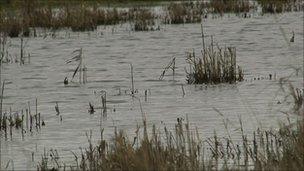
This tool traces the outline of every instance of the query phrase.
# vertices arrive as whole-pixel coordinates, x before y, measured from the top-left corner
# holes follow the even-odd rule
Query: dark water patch
[[[56,102],[58,102],[56,103],[63,105],[61,104],[65,104],[73,100],[75,100],[75,98],[65,98],[65,100],[53,100],[46,102],[49,104],[54,104],[55,106]]]
[[[132,48],[136,46],[135,44],[128,44],[123,47],[127,48]]]
[[[134,41],[141,41],[141,38],[135,37],[131,36],[133,37],[122,38],[121,40]]]
[[[149,82],[162,82],[164,80],[154,79],[146,79],[142,81]]]
[[[9,85],[13,84],[13,82],[8,80],[6,80],[5,83],[5,85]]]
[[[37,69],[42,69],[49,68],[51,66],[43,65],[35,65],[34,68]]]
[[[166,40],[166,37],[164,36],[152,36],[154,35],[150,36],[151,39],[158,40]]]
[[[37,50],[44,50],[49,49],[49,46],[44,45],[43,47],[42,45],[40,49]]]
[[[25,80],[46,80],[49,78],[43,77],[25,77],[21,79]]]
[[[104,72],[109,70],[105,68],[104,68],[93,68],[90,70],[98,72]]]
[[[116,62],[119,64],[127,64],[129,62],[121,61]]]
[[[66,102],[71,102],[79,99],[76,97],[66,97],[65,100],[66,98]]]
[[[86,87],[89,89],[93,89],[93,90],[97,89],[101,89],[106,88],[101,85],[93,85],[91,86]]]
[[[125,81],[123,80],[95,80],[97,81],[93,81],[91,82],[102,83],[116,83]]]
[[[23,90],[34,89],[43,89],[47,88],[47,87],[40,85],[32,85],[34,86],[29,86],[21,87],[19,88]]]
[[[129,101],[125,100],[107,100],[107,103],[115,104],[126,103]]]
[[[68,88],[77,88],[81,87],[80,84],[74,83],[69,83],[68,85],[64,85],[63,87]]]

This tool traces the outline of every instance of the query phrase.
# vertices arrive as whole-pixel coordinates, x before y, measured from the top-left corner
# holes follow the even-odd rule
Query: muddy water
[[[185,52],[190,51],[194,48],[198,55],[202,46],[200,24],[172,25],[161,25],[161,31],[149,32],[130,32],[127,25],[111,27],[101,27],[95,32],[79,33],[59,32],[55,38],[47,37],[30,38],[27,43],[26,51],[31,53],[31,62],[22,66],[15,64],[4,64],[2,78],[7,80],[5,91],[4,108],[7,112],[11,106],[13,111],[26,108],[28,100],[34,112],[34,99],[38,97],[38,110],[47,124],[40,131],[27,134],[22,140],[20,132],[14,132],[12,138],[5,139],[1,138],[1,148],[2,166],[11,160],[9,168],[20,169],[34,169],[41,158],[44,148],[48,150],[52,148],[57,149],[63,161],[71,161],[72,165],[74,159],[71,152],[80,153],[79,147],[87,147],[87,141],[86,132],[92,131],[94,141],[99,140],[100,118],[100,112],[99,108],[94,115],[88,114],[88,102],[100,107],[101,102],[100,97],[94,95],[94,91],[106,90],[108,111],[102,122],[102,126],[105,130],[105,137],[109,138],[115,127],[133,134],[137,124],[141,124],[142,117],[139,101],[128,95],[131,86],[130,77],[130,63],[133,63],[135,87],[138,91],[137,97],[141,99],[142,107],[150,125],[155,124],[161,129],[165,124],[170,127],[176,122],[176,118],[188,116],[192,128],[197,127],[203,138],[213,136],[214,129],[220,136],[224,136],[226,132],[223,125],[223,118],[214,109],[220,110],[229,121],[231,133],[235,139],[239,138],[239,117],[241,118],[248,134],[258,127],[263,128],[276,128],[279,121],[286,121],[286,116],[278,111],[287,111],[290,107],[289,103],[277,104],[278,101],[283,101],[284,94],[279,89],[278,80],[270,80],[266,79],[270,73],[278,78],[291,75],[290,80],[296,86],[301,86],[302,78],[302,69],[297,76],[293,68],[302,67],[303,55],[303,13],[286,13],[277,16],[267,15],[246,19],[235,17],[226,17],[222,19],[208,19],[204,22],[206,35],[213,35],[220,46],[235,46],[237,50],[237,61],[244,69],[246,81],[233,85],[224,84],[213,86],[201,86],[187,85],[185,80],[186,76],[184,68],[188,66],[185,61]],[[67,86],[62,85],[65,76],[71,77],[76,64],[66,64],[65,61],[73,56],[71,52],[82,47],[84,52],[85,63],[88,69],[87,76],[88,83],[84,85],[74,83]],[[163,81],[158,80],[163,69],[171,60],[172,56],[176,56],[176,74],[173,82],[172,74],[169,70]],[[19,55],[18,47],[21,42],[17,39],[12,39],[10,51],[12,55]],[[284,32],[289,41],[293,29],[295,33],[295,42],[290,44],[284,37]],[[54,107],[57,100],[63,121],[56,114]],[[144,98],[144,90],[149,90],[147,102]],[[183,97],[181,84],[184,84],[185,96]],[[266,77],[262,80],[254,80],[255,77]],[[77,75],[73,81],[78,81]],[[34,160],[31,159],[34,152]]]

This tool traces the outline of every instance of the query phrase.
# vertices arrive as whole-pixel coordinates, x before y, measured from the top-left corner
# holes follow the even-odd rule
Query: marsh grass
[[[278,131],[271,130],[264,131],[259,129],[253,132],[252,139],[244,133],[242,120],[240,118],[240,131],[241,141],[233,141],[229,135],[226,137],[218,137],[215,132],[213,136],[203,141],[200,137],[197,129],[191,129],[188,121],[184,122],[183,118],[178,118],[173,131],[165,127],[161,131],[154,125],[149,132],[144,119],[142,127],[137,125],[136,134],[131,140],[123,131],[115,130],[112,140],[107,141],[102,138],[97,145],[93,145],[90,135],[88,138],[89,147],[82,151],[80,156],[75,155],[75,159],[76,163],[69,167],[74,170],[248,170],[302,170],[304,167],[304,129],[303,120],[298,120],[292,127],[291,124],[282,125]],[[51,164],[53,159],[46,156],[38,166],[38,170],[58,170],[66,167],[68,165],[58,165]]]
[[[244,13],[248,12],[255,7],[247,0],[211,0],[209,4],[206,4],[211,11],[215,13]]]
[[[171,3],[167,8],[167,15],[165,18],[164,24],[165,23],[170,24],[174,24],[193,23],[197,23],[201,21],[202,9],[200,6],[196,5],[191,2],[192,3]]]
[[[165,18],[164,23],[171,24],[197,23],[201,22],[202,17],[207,19],[208,15],[208,13],[216,14],[231,13],[237,13],[235,14],[243,13],[247,13],[252,9],[254,9],[254,6],[247,0],[212,0],[210,1],[196,1],[188,2],[174,3],[170,3],[170,4],[165,11],[167,12],[167,16]]]
[[[27,7],[28,5],[16,7],[16,9],[9,9],[13,12],[9,12],[4,10],[0,10],[0,31],[6,33],[11,37],[18,37],[21,33],[25,37],[30,35],[30,28],[34,28],[39,27],[54,30],[65,28],[69,28],[73,31],[91,31],[96,30],[97,26],[102,25],[114,25],[127,22],[134,22],[134,31],[146,31],[155,30],[154,25],[154,21],[155,17],[150,10],[142,8],[131,8],[128,10],[119,10],[115,8],[101,8],[97,3],[91,4],[81,2],[81,3],[72,5],[68,3],[64,3],[55,10],[49,3],[43,6],[39,5],[31,5]]]
[[[103,137],[103,133],[104,129],[101,129],[101,140],[96,144],[92,144],[92,132],[87,136],[88,142],[88,147],[81,150],[81,154],[77,155],[73,152],[76,162],[72,165],[62,164],[59,155],[52,150],[43,156],[41,161],[37,167],[38,170],[64,170],[69,167],[72,170],[304,170],[304,113],[302,112],[300,118],[292,124],[288,116],[289,123],[281,124],[279,129],[273,130],[263,130],[259,128],[250,135],[246,135],[241,117],[239,117],[239,126],[237,129],[240,137],[237,141],[231,138],[228,121],[221,112],[215,109],[223,118],[223,125],[227,133],[225,137],[219,137],[215,132],[213,136],[203,140],[200,136],[197,128],[191,128],[187,115],[185,120],[182,118],[177,118],[177,122],[172,129],[165,126],[162,128],[157,128],[154,124],[150,129],[147,125],[146,117],[143,115],[142,125],[136,125],[135,133],[131,139],[124,131],[119,131],[115,128],[112,139],[106,141]],[[290,90],[296,90],[292,86]],[[303,100],[300,104],[303,105]]]
[[[13,3],[0,10],[0,32],[4,32],[11,37],[17,37],[21,35],[24,37],[30,36],[33,29],[34,35],[37,27],[54,30],[69,28],[73,31],[89,31],[96,30],[97,26],[102,25],[112,25],[129,22],[133,22],[133,31],[146,31],[157,30],[158,28],[153,27],[155,24],[155,20],[159,20],[163,23],[172,24],[193,23],[197,23],[201,22],[202,17],[207,18],[210,13],[214,14],[233,13],[247,13],[252,9],[257,9],[254,5],[247,0],[217,0],[205,1],[177,2],[171,3],[164,8],[164,14],[158,15],[142,7],[130,8],[126,10],[118,9],[114,7],[108,8],[104,8],[97,2],[80,1],[77,3],[72,3],[65,1],[55,7],[51,1],[46,1],[42,2],[37,0],[26,0],[15,3]],[[299,6],[303,8],[300,3],[295,3],[290,0],[282,1],[264,1],[260,0],[259,2],[265,12],[273,10],[279,12],[291,8],[297,7]],[[284,8],[283,10],[279,9]]]
[[[194,50],[192,53],[188,53],[187,60],[189,64],[189,73],[187,70],[187,80],[188,84],[209,84],[230,83],[234,83],[239,81],[243,81],[244,78],[242,68],[236,64],[236,48],[232,47],[226,47],[223,49],[219,47],[214,50],[212,45],[209,47],[202,51],[202,57],[200,58],[196,57]]]
[[[242,13],[245,18],[250,10],[254,10],[258,7],[247,0],[219,0],[203,1],[177,2],[171,3],[164,8],[164,14],[158,15],[142,7],[130,8],[126,10],[118,9],[114,7],[108,8],[103,8],[99,2],[85,1],[80,1],[76,3],[66,2],[68,1],[61,2],[59,6],[54,7],[53,3],[49,1],[30,0],[18,1],[0,10],[0,32],[4,32],[10,37],[17,37],[21,35],[24,37],[30,37],[32,30],[35,37],[37,27],[54,30],[69,28],[73,31],[91,31],[96,30],[97,26],[102,25],[112,25],[129,22],[133,23],[132,27],[134,31],[146,31],[157,30],[160,28],[155,26],[155,20],[159,20],[163,23],[172,24],[195,23],[201,22],[202,17],[207,18],[209,13],[213,14],[234,13],[238,14]],[[268,0],[258,0],[259,4],[262,6],[263,12],[279,12],[304,9],[299,1],[285,0],[280,1]]]
[[[150,10],[146,8],[131,8],[129,12],[129,18],[132,19],[133,24],[133,28],[131,28],[135,31],[153,31],[158,29],[155,26],[155,22],[156,18],[155,14],[152,13],[151,10]]]
[[[278,13],[294,11],[299,11],[303,10],[304,7],[302,3],[301,5],[301,0],[257,0],[257,2],[261,5],[263,14],[264,13]]]
[[[31,4],[31,0],[29,1],[24,1],[25,4],[6,9],[10,11],[2,10],[0,12],[0,31],[6,33],[11,37],[17,37],[21,34],[25,37],[30,36],[30,28],[34,28],[38,27],[55,30],[62,28],[70,28],[74,31],[91,31],[96,29],[98,25],[110,25],[117,24],[122,21],[126,20],[126,16],[124,15],[123,11],[119,11],[115,8],[111,9],[104,9],[98,8],[97,4],[88,4],[84,2],[80,2],[79,4],[70,5],[70,3],[64,3],[59,7],[55,9],[49,4],[43,5],[37,3]]]
[[[2,63],[4,59],[7,58],[6,54],[8,46],[8,42],[7,44],[8,39],[6,35],[4,33],[0,33],[0,58]]]
[[[8,15],[8,12],[1,12],[2,14],[0,17],[0,32],[7,34],[10,37],[17,37],[22,34],[24,36],[29,36],[30,32],[30,31],[29,27],[27,23],[22,23],[18,16],[14,16]]]

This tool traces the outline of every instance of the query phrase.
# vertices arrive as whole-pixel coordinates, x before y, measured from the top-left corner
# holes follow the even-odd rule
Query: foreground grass
[[[154,125],[149,132],[144,118],[143,125],[137,127],[134,138],[130,139],[124,132],[115,130],[112,140],[105,140],[101,138],[100,142],[94,145],[88,135],[89,147],[83,151],[80,156],[75,155],[75,159],[76,163],[72,166],[65,165],[60,165],[59,156],[55,157],[50,153],[44,155],[37,168],[39,170],[57,170],[61,169],[82,170],[304,170],[304,122],[303,113],[297,113],[303,116],[296,123],[282,124],[279,130],[273,131],[265,130],[267,131],[258,130],[253,133],[252,139],[250,139],[244,134],[242,122],[240,118],[241,142],[236,142],[231,139],[229,131],[225,122],[224,123],[227,133],[227,137],[221,138],[216,135],[203,141],[199,136],[197,129],[191,130],[188,119],[185,120],[178,118],[173,131],[169,131],[165,126],[163,130],[158,130]],[[298,94],[302,99],[304,97]]]
[[[242,142],[235,144],[229,137],[222,139],[216,136],[203,142],[199,137],[197,131],[190,131],[188,122],[184,123],[180,120],[175,126],[175,131],[171,132],[164,128],[164,131],[160,132],[153,126],[151,135],[148,137],[147,128],[144,124],[143,131],[143,137],[139,139],[139,133],[131,142],[128,138],[122,131],[118,132],[114,131],[114,137],[111,141],[102,140],[94,146],[89,138],[89,147],[80,156],[76,156],[76,165],[68,167],[72,170],[220,170],[296,170],[304,170],[304,123],[302,119],[296,123],[295,127],[290,127],[290,125],[282,125],[279,131],[260,131],[254,132],[254,140],[248,140],[246,135],[242,135]],[[52,160],[56,160],[45,155],[38,167],[38,170],[53,170],[66,169],[67,165],[52,165]],[[141,129],[137,128],[137,133]],[[78,158],[80,158],[80,162],[78,164]]]

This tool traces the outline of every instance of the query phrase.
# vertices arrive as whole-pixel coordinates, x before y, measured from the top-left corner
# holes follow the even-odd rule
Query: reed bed
[[[265,13],[278,13],[294,11],[302,11],[304,8],[303,4],[300,3],[302,3],[301,0],[257,0],[257,1],[262,8],[262,12]]]
[[[155,20],[160,20],[164,23],[170,24],[193,23],[201,22],[202,17],[207,18],[209,13],[215,14],[232,13],[242,13],[246,14],[251,10],[257,7],[255,3],[250,3],[249,0],[223,0],[197,1],[176,3],[170,3],[164,10],[164,14],[160,15],[157,15],[146,9],[131,8],[127,10],[119,10],[115,8],[103,8],[97,2],[93,3],[85,1],[80,1],[76,3],[63,2],[55,8],[50,1],[42,2],[38,0],[27,0],[23,1],[15,1],[18,3],[13,3],[0,10],[0,32],[6,33],[9,37],[17,37],[21,35],[24,37],[30,36],[32,31],[34,31],[33,35],[35,36],[35,28],[39,27],[53,30],[69,28],[73,31],[91,31],[96,29],[100,25],[113,25],[121,23],[134,22],[133,31],[141,31],[158,30],[154,27],[155,23]],[[259,0],[259,5],[261,5],[264,12],[278,12],[289,11],[293,9],[301,10],[304,6],[297,0],[295,2],[291,0],[273,1]],[[242,15],[245,17],[248,15]]]
[[[7,12],[2,10],[0,17],[0,31],[6,33],[11,37],[18,37],[22,33],[23,36],[29,36],[30,30],[38,27],[43,28],[54,30],[65,28],[69,28],[73,31],[91,31],[96,30],[97,26],[102,25],[113,25],[121,23],[130,22],[134,22],[134,31],[144,31],[155,30],[154,25],[154,21],[155,17],[150,10],[142,8],[132,8],[128,10],[118,10],[115,8],[106,9],[104,8],[100,8],[96,5],[90,6],[84,3],[80,3],[82,4],[72,6],[68,4],[62,6],[55,10],[50,6],[39,6],[32,9],[27,13],[23,13],[20,11],[28,11],[23,9],[21,10],[15,10],[13,17]]]
[[[151,10],[144,8],[131,8],[129,12],[129,18],[132,19],[134,25],[133,28],[134,31],[153,31],[159,29],[155,27],[155,22],[156,18],[155,14],[152,13]]]
[[[236,48],[232,47],[227,47],[223,48],[217,47],[217,49],[214,49],[212,44],[209,48],[205,48],[202,53],[202,58],[196,57],[195,53],[188,53],[187,60],[189,64],[189,71],[187,71],[187,80],[188,84],[210,84],[229,83],[233,83],[244,80],[244,77],[242,68],[236,64]]]
[[[212,0],[208,2],[200,1],[187,2],[177,3],[172,3],[168,6],[166,10],[167,14],[165,18],[164,23],[172,24],[191,23],[197,23],[201,22],[202,17],[206,18],[208,17],[208,13],[218,14],[229,13],[247,13],[252,9],[254,9],[254,6],[247,0],[241,0],[243,1],[237,0]]]
[[[189,3],[171,3],[167,8],[167,15],[165,18],[164,23],[171,24],[191,23],[197,23],[201,21],[202,9],[199,5],[195,5],[195,4],[191,2]]]
[[[250,11],[252,9],[254,9],[254,7],[249,1],[249,0],[212,0],[210,2],[210,4],[207,4],[210,9],[212,9],[212,12],[219,13],[246,13]]]
[[[28,36],[29,36],[30,32],[30,29],[28,23],[24,22],[22,22],[18,16],[13,16],[9,15],[7,11],[2,11],[0,17],[0,32],[5,34],[9,36],[10,37],[18,37],[19,35]]]
[[[37,23],[33,25],[37,27],[42,27],[55,29],[62,28],[67,27],[65,28],[70,28],[74,31],[91,31],[96,29],[98,25],[110,25],[117,24],[124,19],[123,12],[119,11],[116,9],[98,9],[97,6],[89,7],[85,4],[81,4],[76,6],[71,6],[67,4],[63,7],[61,7],[58,11],[54,11],[50,8],[42,8],[38,9],[39,15],[36,16],[42,16],[48,20],[42,20],[42,22],[36,22],[40,20],[38,19],[32,19]]]

